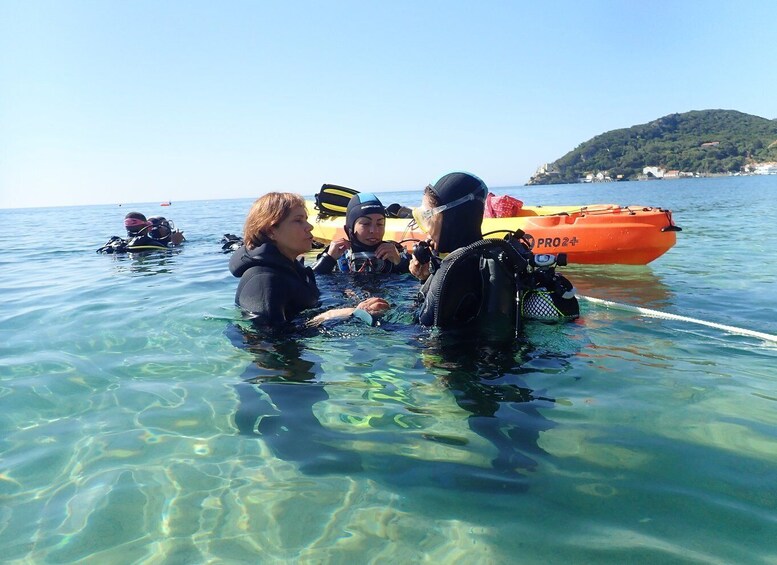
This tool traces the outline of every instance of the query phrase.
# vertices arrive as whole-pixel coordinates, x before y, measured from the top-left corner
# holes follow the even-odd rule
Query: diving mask
[[[475,200],[482,200],[479,196],[474,193],[470,193],[449,203],[445,204],[429,209],[424,206],[413,208],[413,217],[416,223],[422,231],[429,234],[430,228],[430,224],[432,217],[452,208],[456,207],[467,202]]]
[[[124,225],[127,232],[128,236],[133,237],[139,235],[145,231],[151,224],[150,222],[136,218],[126,218],[124,221]]]
[[[359,273],[366,273],[383,272],[385,265],[385,260],[377,257],[374,252],[351,252],[346,253],[350,272]]]

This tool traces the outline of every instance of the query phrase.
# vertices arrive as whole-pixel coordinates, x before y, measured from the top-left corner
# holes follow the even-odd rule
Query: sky
[[[446,173],[463,169],[479,176],[491,187],[523,185],[541,164],[551,162],[598,134],[690,110],[731,109],[771,119],[777,118],[777,75],[773,67],[777,1],[663,0],[423,1],[318,1],[0,0],[0,208],[240,198],[254,198],[274,190],[311,195],[325,182],[376,192],[419,189]]]

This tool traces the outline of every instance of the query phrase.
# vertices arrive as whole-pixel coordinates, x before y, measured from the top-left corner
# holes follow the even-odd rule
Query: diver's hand
[[[186,240],[182,231],[173,231],[171,234],[171,240],[174,246],[180,245],[182,243]]]
[[[327,250],[327,254],[331,257],[336,260],[340,258],[351,246],[350,241],[344,238],[339,238],[331,241],[329,246]]]
[[[430,262],[423,264],[421,263],[413,256],[410,261],[409,266],[409,272],[418,279],[422,282],[426,281],[429,277],[431,273]]]
[[[375,251],[376,258],[389,261],[394,265],[398,265],[400,261],[400,255],[396,245],[392,242],[384,242],[379,245]]]
[[[366,311],[373,316],[378,316],[383,314],[389,309],[390,305],[385,299],[376,297],[371,297],[359,303],[356,309],[361,309]]]
[[[358,309],[363,310],[375,317],[379,316],[389,309],[389,303],[384,299],[375,297],[371,297],[359,303],[356,308],[351,307],[332,309],[317,315],[308,321],[306,325],[311,327],[320,325],[327,320],[349,318]]]
[[[428,239],[424,242],[419,242],[413,249],[409,266],[409,272],[423,283],[431,276],[431,256],[436,248],[436,244],[433,239]],[[419,257],[424,257],[424,262],[419,261]]]

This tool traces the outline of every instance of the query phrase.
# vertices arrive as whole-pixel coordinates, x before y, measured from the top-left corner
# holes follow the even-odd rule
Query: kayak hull
[[[588,206],[523,207],[519,216],[506,218],[486,218],[483,222],[482,231],[485,237],[503,237],[507,231],[523,230],[534,243],[534,252],[553,254],[566,253],[568,264],[616,264],[643,265],[657,259],[676,244],[676,233],[681,230],[673,222],[671,211],[653,207],[630,206],[624,207],[612,203]],[[326,244],[334,238],[344,237],[344,217],[317,218],[317,211],[309,204],[310,222],[314,225],[313,236],[318,242]],[[395,241],[427,239],[427,235],[419,229],[411,219],[387,218],[385,239]],[[408,241],[403,244],[409,249],[413,246],[414,241]]]

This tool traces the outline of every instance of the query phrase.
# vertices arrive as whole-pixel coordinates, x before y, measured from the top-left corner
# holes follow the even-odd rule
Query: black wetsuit
[[[275,244],[267,242],[252,250],[242,246],[231,256],[229,266],[231,273],[240,279],[237,289],[235,301],[242,309],[256,315],[259,322],[271,326],[284,326],[305,309],[316,307],[319,303],[320,294],[312,270],[303,266],[300,262],[291,260],[280,253]]]
[[[445,316],[449,321],[447,326],[459,327],[468,324],[478,315],[481,304],[482,288],[482,281],[477,257],[473,257],[467,260],[467,264],[464,268],[459,270],[456,285],[445,290],[449,293],[456,293],[455,297],[448,296],[448,302],[455,304],[453,311]],[[417,323],[429,327],[437,325],[435,321],[438,315],[437,311],[439,297],[432,292],[432,285],[436,282],[434,273],[424,283],[419,292],[418,300],[420,304],[416,314]]]
[[[171,242],[172,236],[171,234],[161,239],[155,238],[146,233],[133,235],[128,234],[128,239],[123,239],[118,236],[113,236],[100,248],[95,251],[98,253],[141,253],[151,251],[157,251],[170,249],[180,246],[185,240],[181,234],[182,241],[176,245]]]
[[[126,249],[128,252],[139,251],[149,251],[169,249],[173,246],[168,242],[153,238],[149,235],[145,234],[131,238],[127,243]]]

